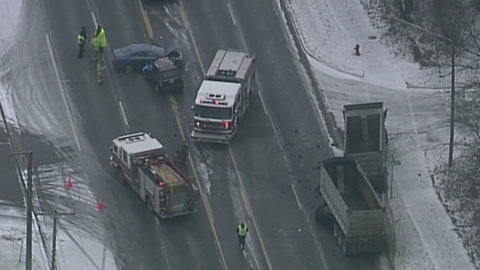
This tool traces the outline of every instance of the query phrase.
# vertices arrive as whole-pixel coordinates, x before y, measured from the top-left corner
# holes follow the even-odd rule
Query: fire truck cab
[[[181,170],[172,162],[166,156],[163,144],[145,132],[140,132],[117,137],[112,141],[110,163],[114,169],[120,182],[127,184],[137,193],[146,204],[150,211],[155,213],[162,218],[168,218],[191,213],[196,211],[196,206],[199,196],[199,190]]]
[[[230,139],[235,135],[240,121],[249,105],[250,97],[255,88],[256,83],[255,72],[255,56],[249,56],[247,52],[229,49],[230,50],[218,50],[210,66],[198,91],[193,108],[194,112],[194,122],[191,137],[194,141],[198,141],[218,143],[229,143]]]

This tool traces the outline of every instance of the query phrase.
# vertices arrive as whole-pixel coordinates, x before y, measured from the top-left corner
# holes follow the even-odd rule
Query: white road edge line
[[[97,27],[98,29],[98,24],[94,13],[92,10],[91,14],[95,25],[95,32]]]
[[[300,201],[295,187],[293,183],[291,183],[291,187],[293,191],[297,204],[300,210],[302,211],[303,209]]]
[[[258,77],[256,77],[255,80],[256,85],[258,88],[258,90],[257,90],[263,110],[265,114],[265,115],[269,116],[269,115],[266,104],[263,97],[262,92],[263,91],[260,83],[258,79]],[[237,29],[242,35],[240,35],[241,40],[243,44],[244,49],[247,51],[248,51],[246,42],[243,36],[243,32],[241,30],[238,26]],[[236,23],[234,19],[231,4],[232,3],[228,2],[227,5],[234,24],[235,26],[236,24]]]
[[[228,4],[227,2],[227,7],[229,11],[230,15],[231,18],[234,25],[236,25],[236,21],[234,17],[233,12],[230,1]]]
[[[76,128],[74,124],[74,122],[67,99],[66,95],[66,91],[63,86],[61,82],[60,76],[58,72],[58,68],[55,59],[52,46],[50,40],[49,35],[45,32],[46,41],[49,53],[52,63],[54,71],[57,81],[62,97],[62,98],[67,114],[71,127],[76,145],[79,152],[81,152],[81,148]]]
[[[168,270],[172,270],[172,268],[167,254],[165,245],[162,244],[162,251],[166,260],[166,265],[168,269]],[[163,239],[164,239],[161,234],[160,225],[160,221],[159,223],[158,218],[156,218],[158,226],[155,226],[157,231],[157,235],[159,238],[161,243]]]
[[[128,121],[123,105],[121,101],[119,101],[119,106],[121,115],[125,125],[127,128],[128,129],[129,129],[129,125]]]
[[[263,91],[261,86],[258,80],[254,83],[256,83],[259,89],[257,90],[259,95],[260,101],[262,105],[263,110],[265,114],[265,115],[269,116],[269,115],[265,102],[263,98],[262,91]]]
[[[313,228],[311,220],[304,208],[301,212],[303,213],[308,225],[311,234],[316,247],[319,254],[323,269],[327,270],[331,269],[327,262],[325,252],[317,237]],[[292,172],[292,166],[290,162],[285,153],[282,143],[281,135],[279,133],[271,115],[268,115],[278,145],[281,150],[282,156],[289,172]],[[296,178],[292,173],[290,176],[291,180],[291,185],[296,186],[295,182]],[[300,200],[300,197],[296,197],[297,200]]]

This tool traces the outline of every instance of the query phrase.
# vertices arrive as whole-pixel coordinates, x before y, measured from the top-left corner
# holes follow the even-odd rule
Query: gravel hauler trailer
[[[373,103],[357,104],[344,106],[345,138],[345,157],[350,157],[357,160],[377,193],[383,193],[387,187],[386,178],[386,167],[385,169],[387,142],[388,139],[386,130],[384,125],[387,111],[383,109],[383,102],[377,102]]]
[[[345,255],[351,255],[363,253],[379,253],[384,250],[386,244],[384,223],[385,211],[385,207],[371,185],[359,164],[356,160],[350,158],[340,157],[324,160],[320,167],[320,180],[319,191],[324,201],[322,205],[317,209],[316,216],[316,221],[323,222],[334,219],[333,230],[334,236]]]

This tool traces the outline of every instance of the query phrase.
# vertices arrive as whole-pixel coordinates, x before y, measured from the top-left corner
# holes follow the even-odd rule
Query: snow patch
[[[107,270],[117,270],[113,256],[110,251],[101,243],[87,237],[79,231],[69,230],[68,231],[59,226],[57,238],[57,269],[62,270],[96,270],[100,269]],[[2,264],[2,269],[15,270],[21,270],[25,269],[26,235],[25,220],[20,221],[11,219],[2,218],[2,225],[0,225],[0,261]],[[37,226],[33,225],[33,257],[33,269],[45,270],[50,269],[52,241],[52,227],[41,229],[46,241],[44,246]],[[25,216],[25,213],[17,212],[15,216]],[[5,213],[1,212],[0,216],[11,215],[11,213]],[[44,247],[48,248],[46,253]]]
[[[326,1],[306,0],[304,1],[288,1],[289,7],[294,18],[295,23],[306,50],[313,57],[324,64],[334,69],[359,77],[364,77],[364,64],[361,57],[355,57],[353,49],[356,43],[339,25],[335,16],[332,12],[329,5]],[[325,48],[337,48],[333,50],[325,50]],[[347,59],[345,55],[351,56]]]
[[[211,193],[211,186],[210,175],[213,174],[213,171],[210,166],[202,162],[201,161],[199,164],[199,169],[201,178],[205,188],[207,195],[210,195]]]
[[[0,103],[2,107],[6,120],[9,124],[12,124],[15,128],[19,128],[20,127],[18,121],[13,102],[11,98],[12,94],[11,92],[11,88],[7,87],[1,83],[0,84]],[[4,127],[3,123],[3,119],[0,118],[0,123],[2,123],[2,127]]]
[[[339,127],[343,127],[343,106],[347,104],[382,101],[388,110],[386,123],[389,136],[389,149],[394,158],[401,161],[402,165],[394,169],[393,197],[390,201],[391,215],[393,220],[395,241],[391,249],[396,269],[474,269],[448,215],[436,195],[430,176],[429,166],[432,159],[426,160],[426,155],[436,155],[434,160],[440,164],[445,162],[445,145],[448,140],[449,92],[443,89],[420,89],[426,80],[432,81],[437,71],[430,69],[420,70],[419,65],[390,54],[390,49],[384,46],[381,34],[369,22],[369,18],[360,1],[334,0],[306,0],[304,1],[289,1],[299,34],[303,41],[304,48],[310,56],[309,61],[316,71],[316,79],[321,85],[321,93],[316,93],[324,96],[328,107]],[[356,43],[360,44],[361,56],[352,56],[353,48]],[[414,86],[418,89],[406,89]]]
[[[15,38],[14,32],[16,28],[19,21],[20,15],[22,8],[23,0],[5,0],[0,2],[0,55],[7,51],[9,47],[13,45]]]

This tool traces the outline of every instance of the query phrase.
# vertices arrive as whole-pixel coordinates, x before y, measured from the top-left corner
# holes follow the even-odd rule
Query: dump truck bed
[[[386,146],[386,133],[384,125],[385,117],[385,112],[383,108],[383,103],[378,102],[374,103],[356,104],[344,106],[345,138],[345,156],[350,157],[358,161],[364,172],[371,182],[377,192],[383,192],[385,187],[385,168]]]
[[[363,237],[373,237],[384,234],[384,218],[385,208],[381,202],[357,161],[349,158],[332,158],[322,162],[320,177],[320,191],[325,201],[343,232],[348,238]]]

